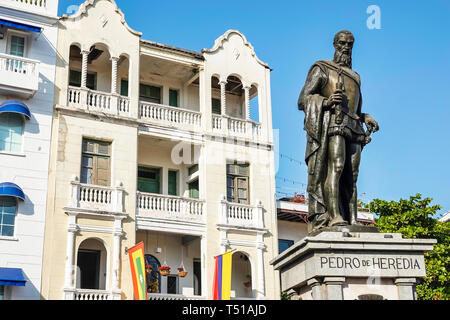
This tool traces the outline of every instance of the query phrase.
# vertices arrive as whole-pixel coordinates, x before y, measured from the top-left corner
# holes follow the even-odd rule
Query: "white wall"
[[[25,201],[19,203],[15,224],[15,233],[13,238],[0,238],[0,267],[15,268],[22,268],[27,282],[25,287],[8,287],[5,299],[40,299],[42,259],[48,174],[51,126],[53,107],[55,69],[57,32],[56,26],[45,24],[39,20],[39,16],[30,15],[31,21],[22,19],[23,13],[17,11],[8,16],[0,8],[0,18],[41,26],[44,31],[40,34],[29,31],[27,44],[26,57],[40,61],[39,70],[40,71],[38,92],[30,100],[22,100],[29,107],[32,114],[32,119],[25,122],[23,149],[21,153],[13,155],[0,152],[0,182],[12,182],[18,184],[23,190],[26,195]],[[9,100],[21,100],[13,96],[6,96],[0,95],[0,103]],[[6,31],[5,38],[0,41],[0,52],[6,52]],[[1,31],[5,31],[4,27]]]

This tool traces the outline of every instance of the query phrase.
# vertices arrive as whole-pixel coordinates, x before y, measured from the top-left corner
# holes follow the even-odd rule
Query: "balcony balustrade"
[[[202,200],[155,194],[139,192],[137,194],[137,216],[142,217],[158,218],[171,220],[175,220],[199,222],[205,222],[205,216],[204,212],[205,204]]]
[[[169,294],[149,293],[148,294],[148,299],[151,300],[205,300],[207,299],[201,296],[191,296],[183,295]]]
[[[24,11],[31,12],[42,13],[56,16],[57,12],[57,5],[56,1],[52,0],[0,0],[0,4],[5,6]]]
[[[39,61],[5,54],[0,54],[0,92],[9,95],[15,95],[27,99],[32,97],[38,89],[39,79]]]
[[[123,193],[124,191],[119,182],[116,187],[108,187],[85,184],[80,183],[76,176],[71,183],[71,196],[70,207],[103,212],[120,213],[124,212],[123,203]]]
[[[65,288],[64,291],[64,300],[89,300],[93,301],[97,300],[99,301],[110,300],[121,300],[121,293],[108,290],[79,289],[77,288],[69,289]]]
[[[201,113],[190,110],[174,107],[153,103],[144,102],[140,102],[140,109],[139,113],[140,119],[146,122],[168,126],[173,126],[182,129],[195,131],[196,129],[200,129],[201,125]]]
[[[239,119],[221,115],[212,115],[212,126],[213,132],[222,134],[227,136],[250,139],[251,140],[259,140],[261,136],[261,124],[250,120]]]
[[[263,207],[261,203],[256,206],[247,205],[243,204],[231,203],[223,199],[221,202],[221,215],[219,223],[223,225],[227,225],[231,226],[247,228],[257,228],[261,229],[264,228],[263,213]]]

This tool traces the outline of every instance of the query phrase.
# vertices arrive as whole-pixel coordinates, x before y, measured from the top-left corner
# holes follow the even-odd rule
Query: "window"
[[[159,272],[159,268],[161,265],[157,258],[152,255],[146,254],[144,257],[145,261],[145,265],[151,265],[152,267],[150,274],[146,272],[147,280],[147,292],[152,293],[160,293],[161,291],[161,276]]]
[[[70,70],[69,83],[70,86],[77,87],[81,87],[81,79],[82,75],[80,71],[72,70]],[[88,73],[87,76],[86,83],[86,87],[92,90],[96,90],[96,84],[97,80],[96,77],[96,73]]]
[[[167,294],[178,294],[178,277],[169,275],[168,277],[167,275]]]
[[[138,167],[138,191],[143,192],[153,193],[156,194],[160,194],[160,169],[142,167]]]
[[[16,206],[17,204],[16,199],[9,197],[0,197],[0,236],[10,237],[14,237],[14,230],[16,210]]]
[[[122,79],[121,82],[121,90],[120,92],[121,96],[128,96],[129,92],[129,89],[128,84],[129,86],[128,80]]]
[[[2,285],[0,285],[0,301],[4,300],[5,293],[4,286]]]
[[[10,55],[18,56],[20,57],[24,57],[25,49],[25,38],[20,36],[12,35],[10,38],[10,49],[9,51]]]
[[[188,187],[189,189],[189,197],[195,199],[199,199],[199,182],[197,179],[196,181],[189,183]]]
[[[280,254],[289,248],[294,244],[294,241],[290,240],[285,240],[279,239],[278,244],[279,242],[279,254]]]
[[[249,204],[249,164],[227,164],[227,201],[236,203],[245,204]]]
[[[197,172],[198,172],[199,168],[198,164],[196,164],[188,168],[188,175],[190,176]]]
[[[88,139],[83,139],[82,148],[82,153],[81,183],[105,186],[110,186],[110,155],[111,143],[107,142],[90,140]]]
[[[171,195],[176,196],[177,194],[177,171],[169,171],[168,174],[168,194]]]
[[[4,113],[0,115],[0,151],[15,152],[22,152],[22,138],[23,134],[24,122],[23,116],[19,114],[13,113]]]
[[[220,116],[221,112],[221,100],[219,99],[212,98],[212,113],[215,114],[219,114]]]
[[[179,96],[179,92],[176,90],[170,89],[169,92],[169,106],[175,107],[179,107],[179,102],[178,100]]]
[[[161,104],[161,88],[159,87],[142,84],[140,84],[140,99],[144,101],[160,104]]]

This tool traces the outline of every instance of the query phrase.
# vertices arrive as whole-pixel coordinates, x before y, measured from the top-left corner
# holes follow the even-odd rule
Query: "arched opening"
[[[87,87],[93,90],[110,93],[111,91],[111,84],[112,66],[111,55],[107,46],[101,43],[97,43],[90,47],[89,51],[88,60],[88,70],[87,83]]]
[[[96,239],[91,238],[83,241],[78,248],[77,257],[77,288],[81,289],[104,290],[106,289],[107,260],[107,251],[103,243]]]
[[[146,273],[147,277],[147,292],[150,293],[161,293],[161,276],[159,270],[159,268],[161,265],[158,259],[152,255],[148,254],[144,255],[145,260],[146,270],[148,270],[147,266],[151,266],[151,271]]]
[[[222,111],[221,108],[221,91],[219,81],[220,83],[219,77],[215,76],[211,76],[211,96],[212,114],[215,115],[221,115]]]
[[[121,54],[117,63],[117,77],[118,75],[117,84],[118,86],[117,91],[121,96],[128,97],[130,96],[129,91],[129,79],[130,61],[127,55],[122,54],[122,56]]]
[[[251,120],[258,123],[260,122],[259,107],[259,101],[258,90],[257,86],[253,85],[252,85],[249,91],[250,107],[250,120]]]
[[[231,292],[231,296],[238,298],[253,298],[252,281],[252,272],[251,263],[249,259],[248,255],[242,252],[235,252],[232,257],[232,271]]]
[[[226,114],[231,117],[241,119],[245,119],[246,114],[245,107],[245,99],[242,81],[238,76],[234,75],[230,75],[227,79],[226,90]]]

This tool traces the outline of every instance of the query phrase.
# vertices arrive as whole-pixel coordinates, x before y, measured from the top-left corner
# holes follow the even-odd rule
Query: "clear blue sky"
[[[373,142],[364,149],[358,185],[359,193],[366,193],[366,199],[398,200],[420,192],[423,196],[434,198],[434,203],[443,205],[443,211],[450,210],[450,71],[450,0],[406,0],[286,1],[253,0],[237,1],[182,1],[116,0],[129,25],[144,34],[142,38],[197,51],[212,47],[214,40],[229,29],[239,29],[254,46],[258,57],[272,67],[272,100],[274,129],[279,129],[280,152],[303,162],[305,148],[304,113],[297,110],[296,103],[308,71],[313,62],[320,59],[331,59],[333,55],[332,40],[335,33],[343,29],[351,30],[356,38],[352,67],[362,76],[363,111],[371,114],[379,122],[381,130],[373,136]],[[306,183],[306,166],[281,158],[278,176]],[[378,5],[381,10],[381,30],[369,30],[365,22],[369,16],[366,12],[368,5]],[[66,13],[68,6],[82,4],[81,0],[60,0],[60,14]],[[277,179],[277,186],[282,188],[305,189],[304,187]],[[292,189],[277,189],[289,193]]]

